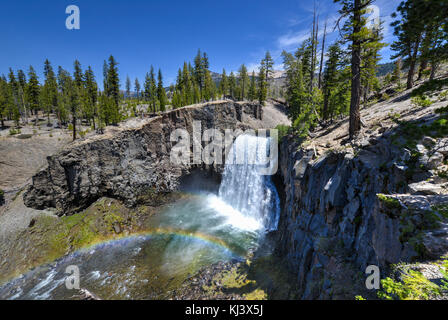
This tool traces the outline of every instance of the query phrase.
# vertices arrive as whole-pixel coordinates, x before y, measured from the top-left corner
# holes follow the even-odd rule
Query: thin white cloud
[[[310,33],[309,30],[303,31],[304,30],[294,33],[290,33],[280,36],[277,41],[280,48],[285,48],[283,49],[289,48],[294,45],[295,46],[297,46],[304,41],[310,37]]]
[[[288,30],[287,32],[278,36],[274,46],[270,51],[275,63],[274,70],[283,70],[281,54],[283,50],[291,52],[300,46],[303,41],[307,40],[310,36],[312,25],[312,13],[314,12],[314,5],[312,1],[308,2],[300,1],[300,6],[302,10],[311,14],[300,20],[297,16],[291,16],[285,20],[285,25]],[[338,5],[325,7],[317,1],[316,4],[319,15],[319,39],[323,38],[325,19],[327,22],[327,38],[326,42],[327,46],[339,36],[339,32],[337,27],[335,28],[337,20],[339,19],[339,14],[337,13]],[[399,4],[401,0],[378,0],[374,3],[379,9],[379,15],[383,25],[384,42],[391,44],[393,40],[393,28],[389,27],[392,20],[391,15]],[[257,72],[259,68],[259,62],[264,56],[267,49],[263,48],[252,54],[250,60],[255,61],[247,64],[248,70]],[[341,27],[345,21],[340,21]],[[387,48],[382,50],[386,52]]]

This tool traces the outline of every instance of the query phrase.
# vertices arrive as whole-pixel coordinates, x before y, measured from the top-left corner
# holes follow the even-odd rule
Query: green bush
[[[384,203],[387,209],[400,209],[401,207],[399,200],[387,196],[383,194],[377,194],[377,198],[383,203]]]
[[[13,136],[14,135],[19,134],[22,132],[20,131],[22,130],[18,129],[11,128],[9,131],[9,135]]]
[[[448,90],[443,91],[441,94],[440,92],[439,99],[440,101],[444,101],[448,99]]]
[[[400,300],[427,300],[434,295],[440,295],[441,291],[439,287],[425,278],[420,271],[408,270],[402,275],[402,279],[401,283],[390,278],[388,278],[381,280],[383,290],[378,292],[378,297],[382,299],[391,300],[397,299]]]
[[[276,126],[278,127],[274,128],[278,130],[278,140],[279,144],[282,139],[284,137],[289,133],[290,127],[286,125],[280,125],[282,124]]]
[[[1,205],[3,204],[5,199],[4,198],[4,192],[1,188],[0,190],[0,205]]]
[[[411,99],[413,105],[421,107],[427,107],[431,106],[432,102],[428,97],[423,95],[418,95],[420,96],[416,96]]]

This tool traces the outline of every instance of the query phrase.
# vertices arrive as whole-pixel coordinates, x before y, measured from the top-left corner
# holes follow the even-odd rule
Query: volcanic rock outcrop
[[[129,206],[135,205],[141,198],[156,197],[161,193],[174,191],[178,186],[180,177],[188,173],[195,165],[177,165],[170,162],[170,150],[177,142],[170,142],[170,135],[176,129],[186,129],[192,138],[193,121],[200,121],[202,130],[213,128],[222,130],[227,129],[245,129],[254,128],[254,123],[260,123],[262,118],[262,106],[256,103],[224,101],[201,104],[169,111],[150,119],[131,119],[117,127],[108,127],[105,133],[80,140],[70,144],[58,153],[47,158],[48,165],[34,176],[23,197],[25,205],[36,209],[56,208],[59,214],[69,214],[85,208],[100,197],[107,196],[123,200]]]

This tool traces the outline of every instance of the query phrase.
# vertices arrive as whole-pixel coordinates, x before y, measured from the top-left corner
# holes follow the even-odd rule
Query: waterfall
[[[271,138],[259,137],[252,135],[240,135],[233,144],[228,154],[219,191],[219,197],[233,208],[237,210],[247,217],[254,218],[261,223],[264,228],[270,231],[275,230],[277,227],[280,211],[280,200],[276,189],[271,180],[271,176],[261,174],[260,168],[266,167],[267,154],[269,150]]]

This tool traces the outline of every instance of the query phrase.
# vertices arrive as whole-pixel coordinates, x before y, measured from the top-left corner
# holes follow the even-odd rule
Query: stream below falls
[[[37,267],[0,287],[0,299],[72,299],[78,291],[66,289],[66,268],[73,265],[78,267],[80,272],[80,287],[86,289],[103,299],[166,299],[171,297],[170,293],[178,288],[187,279],[203,268],[224,261],[239,260],[244,261],[248,254],[256,250],[266,233],[276,229],[280,213],[280,202],[278,194],[269,175],[261,175],[259,169],[265,161],[271,139],[245,135],[241,135],[235,141],[227,158],[243,156],[241,163],[227,160],[218,194],[200,190],[200,186],[194,186],[199,190],[187,197],[170,204],[160,212],[151,217],[148,232],[98,244],[92,247],[80,250],[63,257],[50,264]]]

